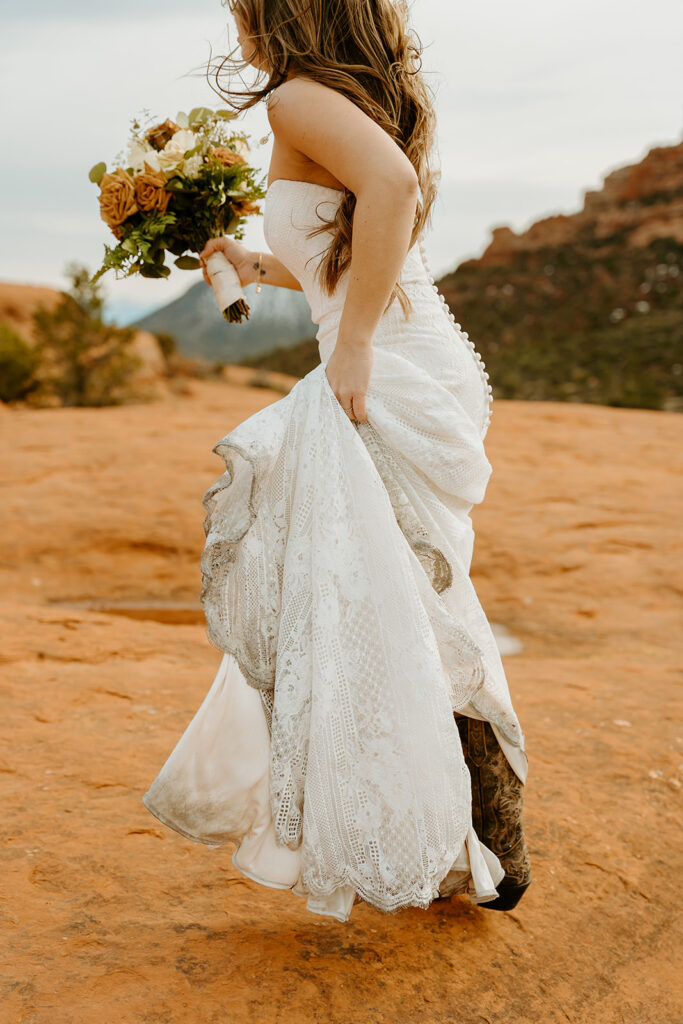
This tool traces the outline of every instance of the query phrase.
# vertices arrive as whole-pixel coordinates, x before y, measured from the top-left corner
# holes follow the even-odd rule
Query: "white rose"
[[[145,162],[156,171],[160,171],[161,169],[157,152],[149,144],[132,140],[128,149],[128,166],[131,166],[136,173],[143,171]]]
[[[169,168],[174,167],[181,163],[185,152],[190,149],[194,148],[197,143],[197,138],[194,132],[188,129],[177,130],[158,155],[163,168]]]
[[[201,169],[203,162],[202,156],[199,153],[183,161],[182,168],[181,168],[184,175],[188,178],[192,179],[197,177]]]
[[[236,140],[233,144],[234,149],[236,153],[240,155],[245,162],[249,161],[248,160],[250,151],[248,146],[246,142],[242,140]]]

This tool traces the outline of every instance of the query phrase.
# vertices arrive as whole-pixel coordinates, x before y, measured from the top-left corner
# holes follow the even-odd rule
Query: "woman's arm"
[[[419,188],[416,172],[401,149],[380,126],[340,93],[309,79],[295,77],[277,88],[268,107],[268,116],[274,132],[290,146],[314,163],[325,167],[356,196],[352,237],[352,261],[349,269],[348,288],[335,348],[326,368],[330,383],[343,408],[348,409],[353,400],[354,419],[366,420],[365,396],[372,363],[372,339],[405,260],[413,228]]]
[[[229,235],[209,240],[200,254],[204,279],[208,284],[212,284],[203,263],[214,251],[221,251],[235,267],[242,286],[256,281],[258,262],[258,252],[249,250]],[[263,251],[259,278],[262,283],[302,291],[300,283],[273,254]]]
[[[262,283],[294,290],[303,291],[302,286],[296,277],[271,253],[263,252],[261,262],[261,271],[259,277]],[[258,264],[258,253],[251,253],[253,274],[253,280],[256,281],[256,271]]]

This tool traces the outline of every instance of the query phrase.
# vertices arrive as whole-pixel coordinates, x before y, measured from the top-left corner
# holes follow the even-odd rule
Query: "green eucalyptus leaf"
[[[203,123],[212,116],[212,112],[209,108],[203,107],[197,107],[192,109],[189,115],[189,121],[190,125]]]
[[[158,268],[151,264],[143,263],[139,272],[142,277],[150,279],[156,279],[164,276],[159,272],[162,270],[168,270],[168,268]]]
[[[183,255],[174,260],[174,264],[180,269],[185,270],[192,270],[199,269],[201,265],[199,260],[195,257],[187,255]]]
[[[98,184],[106,172],[106,162],[99,162],[90,169],[88,177],[91,182]]]
[[[237,112],[230,110],[224,109],[220,109],[215,112],[217,116],[221,118],[226,120],[230,120],[234,119],[238,116]]]

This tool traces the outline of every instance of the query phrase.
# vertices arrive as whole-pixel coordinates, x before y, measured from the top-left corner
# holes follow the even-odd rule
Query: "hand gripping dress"
[[[307,910],[345,921],[361,899],[388,913],[409,906],[425,908],[438,896],[465,893],[474,903],[494,899],[504,874],[499,858],[480,841],[472,825],[471,783],[453,710],[489,723],[517,777],[526,782],[527,758],[497,644],[469,577],[474,535],[469,512],[483,497],[492,470],[483,445],[491,414],[491,391],[480,357],[440,297],[427,268],[421,241],[409,249],[399,278],[415,309],[407,319],[397,299],[383,315],[373,339],[373,364],[366,402],[368,422],[354,424],[343,411],[323,370],[335,344],[346,288],[344,277],[331,297],[313,279],[328,235],[306,236],[340,202],[341,191],[309,182],[277,178],[267,190],[263,229],[272,252],[302,284],[316,324],[321,362],[280,399],[247,418],[212,447],[227,468],[206,492],[201,597],[209,639],[223,654],[212,686],[142,801],[151,814],[182,835],[213,847],[233,843],[232,864],[252,880],[305,897]]]

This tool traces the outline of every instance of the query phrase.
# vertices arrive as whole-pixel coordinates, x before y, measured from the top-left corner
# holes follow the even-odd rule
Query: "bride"
[[[224,95],[240,110],[265,99],[274,141],[263,227],[271,252],[255,254],[228,236],[207,243],[202,259],[219,247],[234,264],[242,281],[303,290],[316,325],[321,362],[283,397],[245,420],[213,446],[227,468],[206,492],[201,597],[210,640],[223,654],[212,686],[142,801],[150,812],[181,835],[214,847],[233,843],[232,864],[249,879],[303,896],[307,910],[346,921],[360,899],[388,913],[462,893],[483,906],[511,910],[530,882],[529,857],[522,829],[522,796],[527,770],[524,739],[492,632],[469,577],[474,537],[469,511],[483,499],[491,470],[483,445],[491,414],[491,387],[477,351],[438,293],[425,262],[422,239],[435,197],[433,106],[419,70],[420,51],[401,0],[229,0],[244,64],[256,67],[262,87]]]

